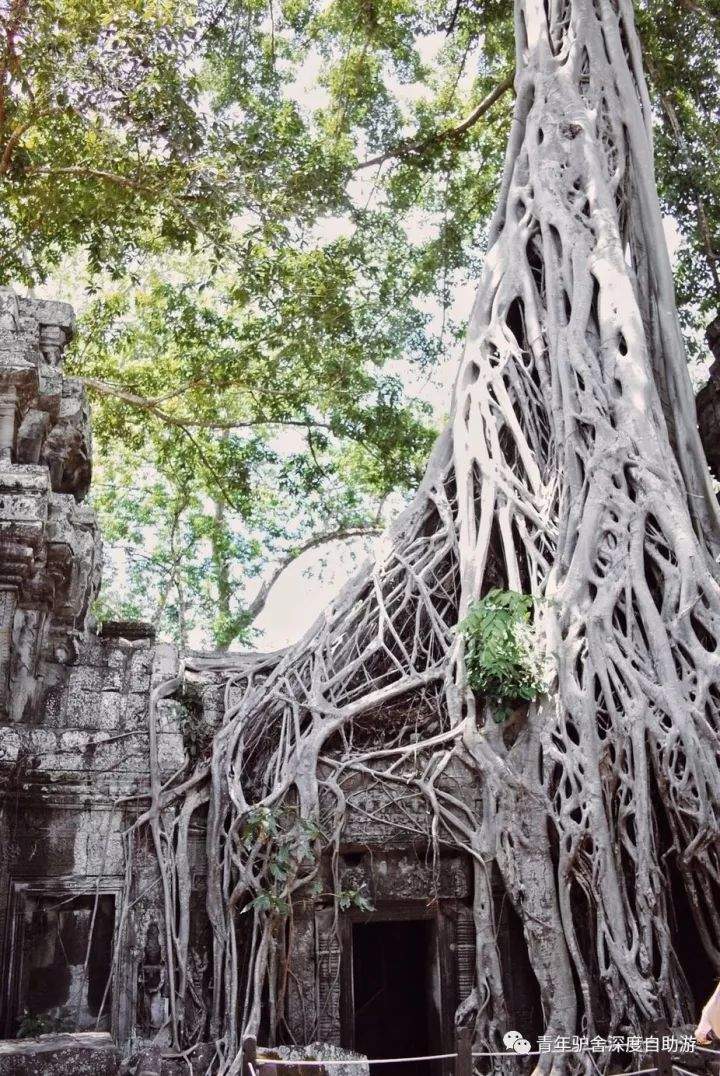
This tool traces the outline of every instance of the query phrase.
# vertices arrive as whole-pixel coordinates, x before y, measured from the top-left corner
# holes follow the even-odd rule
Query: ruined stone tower
[[[156,1035],[164,1008],[162,954],[155,959],[152,939],[158,932],[152,872],[127,921],[122,952],[114,945],[119,931],[118,903],[127,865],[121,838],[125,817],[147,775],[147,711],[152,684],[178,666],[174,647],[157,645],[143,625],[107,625],[98,636],[92,629],[91,605],[100,584],[101,545],[94,513],[85,501],[90,485],[91,459],[89,415],[83,385],[62,372],[63,352],[74,331],[73,310],[66,304],[19,297],[4,289],[0,295],[0,798],[0,1036],[52,1032],[110,1030],[121,1045]],[[185,760],[177,704],[166,703],[158,717],[163,766],[171,773]],[[131,863],[142,879],[145,859],[138,848]],[[4,1068],[0,1049],[0,1071],[19,1072],[17,1056]]]

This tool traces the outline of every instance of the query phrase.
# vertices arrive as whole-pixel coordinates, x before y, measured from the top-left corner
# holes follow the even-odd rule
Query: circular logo
[[[518,1054],[525,1055],[529,1053],[531,1049],[531,1045],[529,1041],[523,1037],[519,1031],[512,1030],[505,1033],[503,1037],[503,1042],[506,1048]]]

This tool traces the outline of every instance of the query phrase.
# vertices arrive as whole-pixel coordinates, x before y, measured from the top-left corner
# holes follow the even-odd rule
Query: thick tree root
[[[349,785],[358,778],[424,797],[430,809],[426,836],[436,851],[444,844],[465,850],[474,861],[477,941],[476,1036],[483,1048],[499,1048],[507,1022],[489,867],[496,862],[523,927],[549,1033],[615,1033],[663,1016],[673,1023],[689,1020],[689,992],[673,945],[669,887],[660,833],[670,832],[699,938],[720,972],[719,810],[720,596],[716,558],[720,540],[717,510],[700,447],[653,178],[650,110],[630,0],[516,0],[517,98],[500,202],[455,393],[450,427],[438,442],[421,490],[389,536],[385,555],[358,575],[297,647],[228,677],[228,709],[209,760],[181,789],[156,789],[147,817],[168,879],[169,945],[176,965],[175,1032],[179,1039],[187,983],[187,829],[192,811],[208,799],[208,910],[213,928],[215,989],[211,1026],[226,1073],[238,1072],[241,1031],[257,1032],[265,995],[273,1033],[281,1033],[291,901],[313,883],[321,850],[340,846]],[[472,601],[497,585],[537,596],[536,639],[554,670],[547,694],[501,727],[466,689],[462,642],[454,629]],[[477,807],[455,794],[461,779],[478,785]],[[252,943],[240,952],[239,923],[252,922]],[[538,1070],[560,1072],[566,1063],[544,1057]]]

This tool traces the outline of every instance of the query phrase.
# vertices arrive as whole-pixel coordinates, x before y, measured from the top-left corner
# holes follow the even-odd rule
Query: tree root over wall
[[[215,945],[212,1026],[223,1073],[238,1073],[241,1034],[257,1031],[265,1005],[273,1033],[282,1027],[292,895],[307,891],[317,873],[320,849],[338,850],[352,779],[413,790],[427,801],[431,842],[464,849],[474,862],[477,941],[476,1040],[485,1048],[497,1048],[507,1024],[490,868],[496,862],[523,927],[549,1034],[620,1032],[663,1016],[674,1023],[690,1020],[689,990],[673,944],[671,898],[660,832],[667,832],[700,943],[720,974],[720,859],[718,851],[720,684],[720,593],[717,563],[720,525],[699,439],[653,176],[650,109],[630,0],[516,0],[517,98],[499,205],[455,392],[450,426],[439,440],[418,495],[388,537],[385,554],[355,578],[299,645],[228,677],[228,709],[209,758],[184,782],[162,789],[154,768],[151,805],[136,826],[149,825],[163,872],[169,951],[175,968],[170,1002],[175,1037],[181,1039],[188,984],[188,829],[195,810],[207,803],[208,907]],[[466,689],[462,640],[455,627],[472,602],[496,585],[537,596],[536,634],[554,672],[548,690],[507,726]],[[586,1062],[541,1055],[537,1071],[556,1074]],[[452,776],[460,771],[477,783],[473,804],[454,794]],[[242,924],[252,925],[250,948],[239,945]]]

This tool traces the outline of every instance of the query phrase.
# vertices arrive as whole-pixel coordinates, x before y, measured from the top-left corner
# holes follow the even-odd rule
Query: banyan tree
[[[194,812],[207,804],[208,909],[213,939],[213,1011],[208,1022],[226,1073],[237,1072],[243,1034],[280,1023],[288,959],[287,932],[293,902],[312,890],[321,856],[332,856],[341,840],[349,788],[357,775],[379,787],[410,789],[425,801],[430,845],[459,847],[473,860],[476,957],[474,989],[458,1018],[472,1024],[478,1048],[498,1049],[508,1025],[491,873],[497,870],[522,926],[548,1034],[611,1033],[664,1019],[674,1027],[692,1020],[692,1003],[678,941],[678,915],[690,917],[699,953],[720,969],[720,858],[718,845],[720,693],[720,519],[700,441],[653,171],[652,116],[631,0],[515,0],[516,98],[504,173],[447,427],[439,438],[416,496],[387,536],[377,560],[360,571],[297,646],[227,668],[226,714],[207,757],[180,786],[162,789],[154,776],[152,806],[139,822],[150,826],[162,865],[173,975],[169,1008],[179,1036],[187,983],[187,830]],[[540,1055],[540,1071],[584,1070],[587,1059]],[[487,656],[494,645],[496,662],[518,675],[504,680]],[[471,781],[475,796],[456,794]]]

